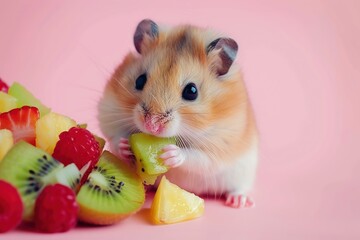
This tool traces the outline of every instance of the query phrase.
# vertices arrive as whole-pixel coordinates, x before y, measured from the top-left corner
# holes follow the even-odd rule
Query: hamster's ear
[[[236,57],[238,46],[236,42],[233,39],[229,38],[218,38],[210,43],[207,47],[206,51],[207,51],[208,56],[210,59],[213,70],[220,76],[226,74],[230,68]]]
[[[149,45],[157,39],[159,35],[158,25],[156,23],[149,19],[143,19],[138,25],[135,32],[133,40],[134,40],[134,44],[136,49],[140,54],[144,52]]]

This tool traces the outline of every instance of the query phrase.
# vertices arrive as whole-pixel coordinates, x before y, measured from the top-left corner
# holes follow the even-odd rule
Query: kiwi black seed
[[[107,172],[106,166],[100,167],[102,166],[95,166],[92,172],[96,172],[102,175],[107,182],[107,186],[101,185],[103,186],[98,185],[94,179],[90,177],[89,178],[85,183],[89,188],[93,188],[93,190],[98,191],[100,191],[105,194],[111,192],[111,190],[116,191],[114,192],[120,193],[121,191],[121,187],[125,185],[124,182],[120,181],[121,180],[116,180],[116,177],[113,175],[108,175]],[[94,176],[94,175],[95,174],[91,175]]]

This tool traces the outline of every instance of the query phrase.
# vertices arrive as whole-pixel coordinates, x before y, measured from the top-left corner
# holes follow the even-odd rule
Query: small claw
[[[170,158],[164,161],[164,164],[169,167],[174,168],[179,166],[183,163],[183,159],[179,159],[178,157],[173,157],[171,158]]]
[[[166,146],[162,149],[165,153],[165,151],[174,150],[179,150],[180,149],[177,145],[171,144],[170,144]]]
[[[250,198],[243,195],[235,195],[229,194],[226,199],[225,205],[230,206],[228,207],[239,208],[248,208],[253,207],[255,206],[254,201]]]
[[[122,149],[130,149],[130,145],[125,143],[120,142],[119,144],[119,148]]]
[[[167,151],[160,155],[159,157],[163,159],[168,159],[174,157],[179,156],[180,152],[181,151],[175,150],[170,150],[168,151]]]
[[[131,161],[133,157],[133,154],[130,147],[128,139],[124,138],[120,138],[120,141],[118,146],[119,150],[118,148],[119,157],[127,161]]]
[[[125,138],[121,137],[120,140],[120,142],[125,143],[127,143],[128,145],[129,141],[127,138]]]
[[[162,149],[163,151],[163,152],[159,157],[164,160],[164,164],[167,166],[172,168],[180,166],[184,161],[185,160],[185,156],[181,149],[178,146],[174,145],[168,145]]]

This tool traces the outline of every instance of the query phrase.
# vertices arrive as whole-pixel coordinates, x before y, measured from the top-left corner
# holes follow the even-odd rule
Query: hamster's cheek
[[[138,106],[136,107],[135,107],[133,112],[133,116],[135,123],[136,127],[142,132],[146,132],[146,130],[144,126],[144,115],[142,114],[139,106]]]
[[[162,137],[170,137],[179,135],[181,123],[181,118],[179,114],[174,112],[173,117],[168,123],[167,121],[164,131],[159,135]]]

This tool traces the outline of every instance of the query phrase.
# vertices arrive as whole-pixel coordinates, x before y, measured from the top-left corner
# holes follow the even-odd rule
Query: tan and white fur
[[[100,128],[110,143],[111,150],[124,160],[130,159],[132,155],[127,138],[134,132],[143,132],[162,137],[176,136],[177,144],[166,146],[160,158],[171,168],[166,174],[168,179],[183,188],[196,194],[226,196],[226,205],[233,207],[250,207],[254,203],[248,196],[255,180],[258,157],[258,135],[253,112],[241,73],[234,62],[238,48],[236,42],[230,38],[221,36],[207,29],[186,25],[166,29],[160,27],[153,21],[146,19],[138,24],[134,36],[134,42],[137,53],[129,52],[107,83],[104,93],[98,105]]]

